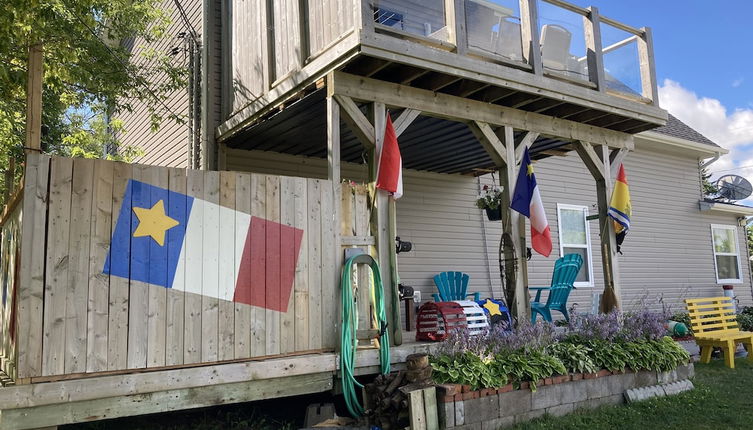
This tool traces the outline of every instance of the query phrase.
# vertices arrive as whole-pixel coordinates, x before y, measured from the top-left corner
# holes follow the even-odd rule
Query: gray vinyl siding
[[[187,121],[189,110],[189,98],[187,86],[173,92],[165,103],[173,113],[184,118],[184,123],[165,117],[156,133],[151,128],[149,105],[159,105],[156,101],[134,103],[133,112],[119,112],[114,117],[123,121],[125,132],[118,136],[123,144],[137,146],[143,150],[144,155],[135,160],[140,163],[163,166],[186,167],[188,159],[189,131]],[[170,11],[171,23],[164,38],[148,46],[143,39],[136,39],[133,44],[134,59],[137,63],[146,61],[140,54],[147,48],[153,48],[166,53],[174,47],[188,47],[183,41],[177,38],[178,34],[187,30],[176,9],[173,0],[164,0],[160,6],[165,10]],[[197,33],[201,35],[202,23],[202,0],[180,0],[189,19]],[[183,51],[173,57],[174,66],[187,67],[189,61],[187,52]],[[152,88],[156,88],[159,82],[151,82]],[[165,107],[159,106],[161,112]]]
[[[737,225],[735,216],[704,213],[699,210],[700,184],[697,161],[693,156],[639,148],[625,160],[633,207],[632,225],[619,259],[623,302],[627,310],[646,306],[659,310],[663,306],[672,312],[682,310],[682,298],[721,295],[721,286],[716,282],[710,224]],[[439,174],[405,170],[404,175],[405,195],[397,203],[398,235],[414,243],[413,252],[398,255],[400,281],[421,291],[423,300],[428,300],[435,289],[431,277],[440,271],[459,270],[471,274],[470,289],[486,296],[501,297],[497,252],[501,230],[499,222],[489,222],[473,204],[479,188],[477,179],[469,176]],[[564,157],[551,157],[534,164],[552,234],[553,251],[549,259],[535,254],[529,264],[529,283],[533,286],[549,285],[554,261],[560,256],[556,203],[588,206],[595,215],[596,193],[592,178],[576,154]],[[263,173],[321,177],[326,177],[326,160],[297,157],[267,152],[232,150],[228,157],[228,169],[254,171]],[[590,309],[592,292],[604,290],[599,242],[598,221],[588,221],[591,239],[594,288],[582,287],[573,293],[571,303],[578,303],[579,312]],[[743,284],[735,284],[735,291],[742,305],[752,305],[751,282],[743,228],[737,228]],[[343,164],[342,176],[361,182],[365,177],[363,166]],[[491,183],[491,176],[481,178],[483,183]],[[486,229],[486,250],[484,244],[483,229]]]

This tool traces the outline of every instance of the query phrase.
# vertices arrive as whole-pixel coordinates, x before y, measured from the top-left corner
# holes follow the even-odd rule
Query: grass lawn
[[[715,429],[753,429],[753,365],[742,359],[737,359],[735,370],[726,368],[722,360],[715,360],[709,365],[695,363],[696,376],[694,380],[695,390],[675,396],[650,400],[629,405],[607,406],[592,410],[582,410],[561,418],[547,416],[515,426],[515,430],[552,429],[642,429]]]

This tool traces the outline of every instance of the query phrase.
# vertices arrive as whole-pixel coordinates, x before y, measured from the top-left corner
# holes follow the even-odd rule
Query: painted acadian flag
[[[623,164],[621,164],[618,172],[610,202],[610,206],[608,210],[608,214],[613,220],[616,234],[617,248],[617,252],[621,252],[620,249],[626,235],[630,227],[630,220],[632,211],[630,197],[629,189]]]
[[[128,180],[103,272],[107,274],[166,288],[179,288],[183,291],[287,313],[295,275],[295,270],[303,236],[303,230],[257,217],[211,202],[135,180]],[[208,288],[202,285],[202,280],[186,276],[186,238],[200,238],[207,222],[206,214],[215,214],[212,219],[235,219],[235,234],[246,240],[218,244],[224,247],[234,247],[233,273],[228,274],[234,282]],[[274,276],[269,276],[265,261],[279,261],[274,267]],[[203,254],[217,252],[217,249],[203,248]]]

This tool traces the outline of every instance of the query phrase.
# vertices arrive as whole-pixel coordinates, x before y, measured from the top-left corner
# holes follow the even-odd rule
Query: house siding
[[[618,256],[623,302],[626,309],[635,309],[646,306],[656,310],[664,308],[673,312],[682,310],[682,298],[721,295],[721,286],[716,282],[710,224],[736,225],[736,216],[706,213],[699,211],[700,185],[697,160],[694,156],[640,146],[625,161],[633,208],[631,229],[622,247],[623,255]],[[404,174],[405,195],[397,203],[398,236],[413,243],[413,251],[398,257],[400,281],[421,291],[423,301],[436,291],[432,281],[433,274],[447,270],[460,270],[470,274],[470,290],[482,292],[482,296],[501,297],[497,252],[501,230],[500,223],[486,220],[484,213],[473,206],[480,186],[475,177],[431,173],[406,170]],[[551,157],[534,164],[552,233],[553,251],[549,259],[535,254],[529,263],[529,285],[549,285],[554,262],[560,256],[556,203],[587,206],[595,215],[596,191],[592,177],[576,154],[572,153],[564,157]],[[326,161],[267,152],[230,150],[227,169],[300,176],[326,177]],[[603,284],[598,221],[589,221],[591,241],[594,287],[582,287],[572,293],[571,303],[577,303],[579,311],[590,310],[593,292],[603,291]],[[743,228],[737,227],[743,282],[734,286],[741,305],[752,305],[751,281]],[[342,177],[363,182],[366,172],[363,166],[343,164]],[[491,175],[480,178],[482,183],[492,183]]]
[[[114,117],[123,121],[125,132],[117,136],[123,145],[139,147],[145,153],[134,161],[141,163],[161,166],[188,167],[188,147],[190,139],[187,118],[189,111],[189,96],[187,86],[173,92],[165,101],[171,112],[185,118],[183,122],[168,118],[161,105],[158,110],[164,117],[157,132],[151,129],[149,106],[158,103],[154,101],[133,102],[133,112],[117,112]],[[134,61],[138,64],[143,64],[146,60],[141,55],[148,47],[163,52],[168,52],[174,47],[187,47],[183,40],[177,38],[178,34],[187,30],[176,9],[172,0],[164,0],[161,4],[161,8],[170,12],[171,23],[166,33],[166,37],[150,45],[140,38],[133,42]],[[182,0],[181,2],[189,20],[198,34],[202,33],[202,0]],[[189,63],[188,52],[183,51],[173,57],[173,65],[180,67],[187,67]]]

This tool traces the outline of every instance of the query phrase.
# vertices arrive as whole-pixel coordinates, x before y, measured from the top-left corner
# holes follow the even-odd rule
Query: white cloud
[[[753,167],[733,170],[727,170],[744,166],[753,166],[753,109],[737,109],[730,111],[717,99],[698,96],[695,92],[683,87],[680,83],[666,79],[659,88],[660,106],[702,134],[726,149],[730,150],[729,154],[722,156],[719,161],[710,166],[710,172],[720,172],[714,175],[729,173],[742,175],[753,181]]]
[[[744,80],[744,78],[740,77],[742,78],[735,79],[731,84],[731,85],[733,88],[737,88],[741,86],[743,84]]]

